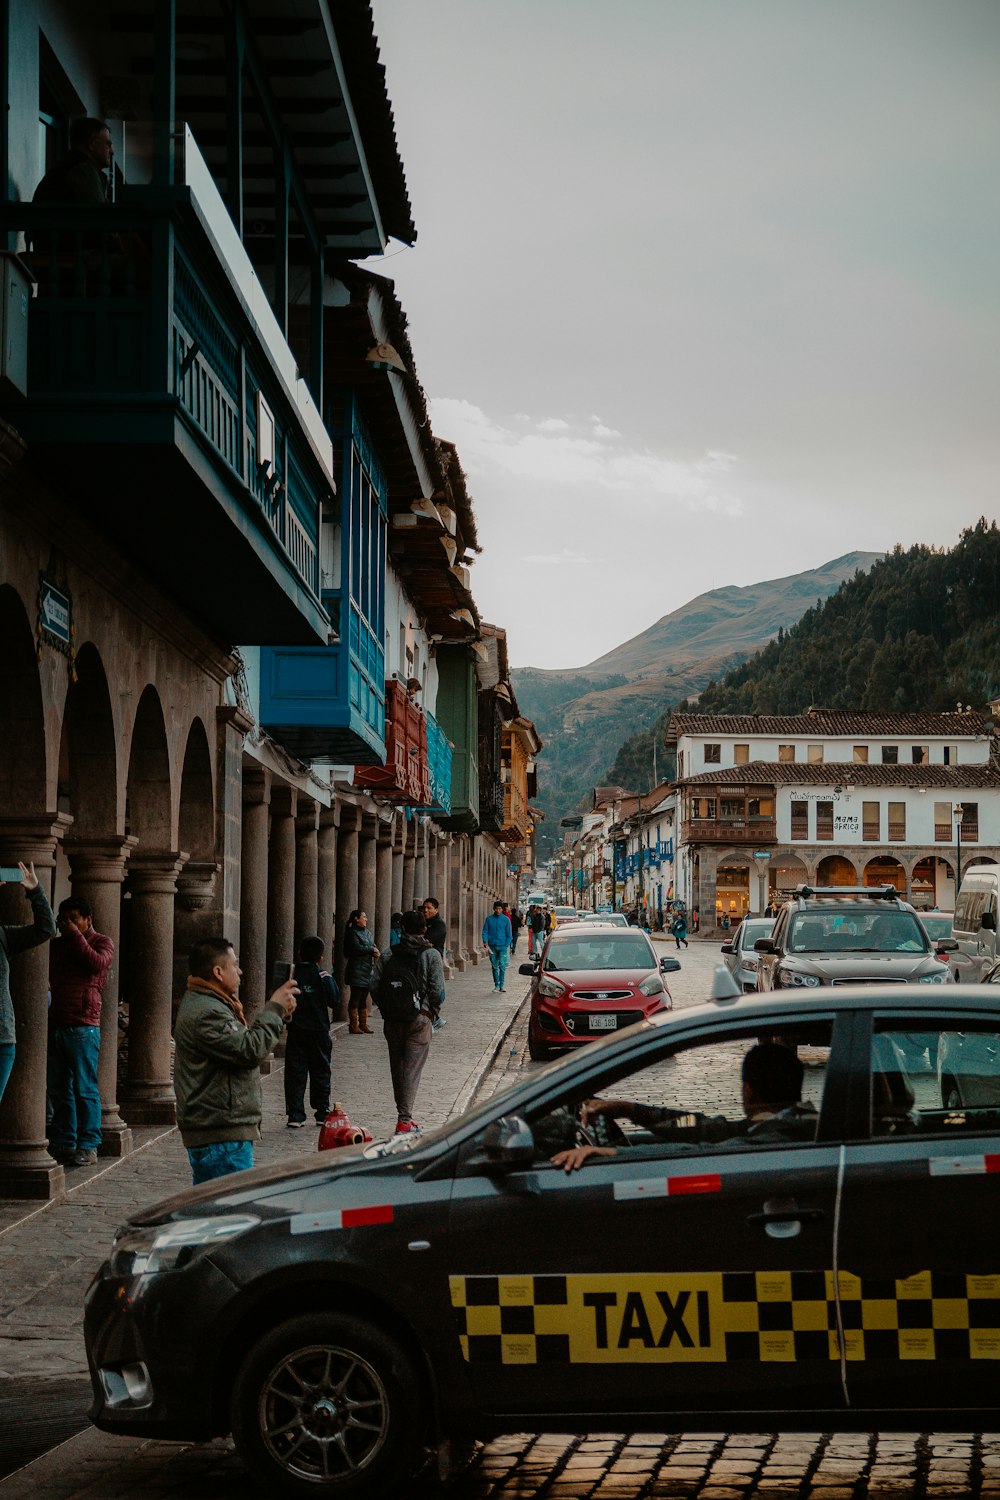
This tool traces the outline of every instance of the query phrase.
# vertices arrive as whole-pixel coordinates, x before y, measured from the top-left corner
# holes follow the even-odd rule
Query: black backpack
[[[395,947],[383,963],[374,998],[384,1021],[395,1022],[411,1021],[419,1014],[421,1006],[420,977],[419,970],[420,952],[405,948],[400,944]]]

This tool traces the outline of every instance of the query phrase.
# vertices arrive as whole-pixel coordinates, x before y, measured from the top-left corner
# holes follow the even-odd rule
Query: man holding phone
[[[248,1025],[238,994],[242,974],[231,942],[219,936],[196,943],[189,957],[190,976],[178,1010],[174,1033],[175,1049],[174,1087],[177,1099],[177,1124],[191,1164],[194,1185],[253,1167],[253,1141],[261,1136],[262,1096],[259,1065],[279,1041],[284,1026],[295,1011],[298,988],[287,975],[267,1001],[260,1015]]]
[[[32,920],[29,924],[0,926],[0,1100],[3,1095],[13,1067],[15,1055],[15,1020],[9,982],[9,958],[50,940],[55,935],[56,926],[51,907],[35,873],[34,865],[20,865],[0,868],[0,884],[21,884],[31,907]]]

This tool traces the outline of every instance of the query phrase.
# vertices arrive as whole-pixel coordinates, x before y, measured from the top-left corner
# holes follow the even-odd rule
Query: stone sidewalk
[[[133,1155],[69,1173],[66,1197],[43,1205],[6,1200],[0,1203],[0,1401],[5,1379],[86,1374],[82,1332],[82,1301],[88,1283],[107,1254],[116,1228],[138,1209],[190,1186],[190,1167],[176,1130],[144,1131]],[[493,993],[489,964],[482,964],[449,981],[445,1027],[436,1033],[417,1099],[416,1117],[424,1127],[437,1126],[464,1109],[486,1070],[526,991],[527,982],[508,970],[511,986],[504,995]],[[351,1036],[344,1026],[335,1031],[333,1054],[334,1097],[347,1109],[352,1122],[366,1125],[377,1138],[391,1133],[396,1119],[390,1088],[387,1055],[380,1022],[372,1018],[373,1035]],[[292,1132],[285,1127],[282,1066],[279,1061],[263,1080],[264,1101],[263,1139],[254,1150],[260,1166],[315,1153],[318,1135],[312,1124]]]

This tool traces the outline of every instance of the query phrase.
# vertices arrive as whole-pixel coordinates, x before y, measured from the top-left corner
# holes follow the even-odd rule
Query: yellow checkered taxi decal
[[[833,1271],[818,1271],[716,1272],[671,1274],[450,1276],[451,1299],[463,1356],[471,1364],[709,1363],[734,1361],[787,1362],[840,1359]],[[864,1279],[840,1272],[840,1304],[847,1360],[1000,1359],[1000,1276],[922,1272],[902,1280]]]

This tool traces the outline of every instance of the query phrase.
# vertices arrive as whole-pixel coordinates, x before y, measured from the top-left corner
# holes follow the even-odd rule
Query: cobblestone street
[[[1000,1434],[725,1434],[506,1435],[483,1447],[462,1472],[445,1484],[427,1479],[407,1493],[467,1500],[597,1500],[613,1496],[628,1500],[889,1500],[1000,1496]],[[77,1380],[80,1411],[87,1401],[80,1319],[81,1297],[119,1222],[134,1208],[187,1184],[187,1164],[175,1133],[149,1137],[135,1157],[88,1173],[63,1202],[24,1214],[24,1205],[5,1204],[0,1237],[2,1280],[0,1363],[5,1431],[29,1417],[51,1388],[72,1394]],[[186,1500],[229,1500],[247,1495],[247,1478],[228,1441],[200,1445],[132,1440],[102,1434],[75,1421],[49,1441],[69,1440],[0,1482],[3,1500],[84,1500],[183,1494]],[[526,1057],[526,1017],[520,982],[505,996],[492,993],[488,969],[479,966],[449,984],[448,1026],[437,1035],[420,1096],[418,1116],[426,1126],[441,1122],[474,1097],[488,1097],[515,1082],[531,1064]],[[390,1128],[382,1038],[351,1038],[341,1030],[334,1041],[335,1092],[354,1118],[381,1133]],[[313,1132],[285,1132],[279,1063],[265,1080],[265,1138],[257,1159],[265,1163],[316,1149]],[[718,954],[716,945],[695,940],[681,956],[682,972],[669,978],[676,1007],[695,1003],[705,995]]]

